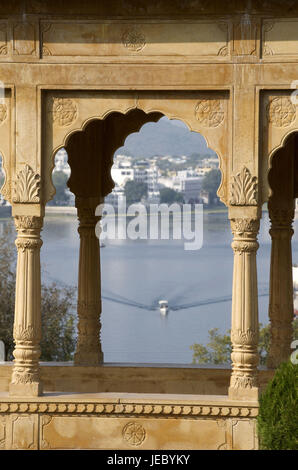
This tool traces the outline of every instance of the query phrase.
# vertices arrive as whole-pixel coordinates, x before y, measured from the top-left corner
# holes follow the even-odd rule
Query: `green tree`
[[[207,363],[214,364],[231,364],[231,356],[232,346],[230,336],[230,331],[228,331],[223,335],[220,334],[218,328],[209,330],[209,341],[206,346],[196,343],[190,346],[193,351],[193,356],[192,363],[203,364]],[[259,340],[258,349],[261,365],[266,365],[270,342],[270,325],[263,326],[261,323],[259,326]],[[298,320],[293,320],[293,339],[298,338]]]
[[[221,179],[221,174],[220,170],[216,169],[213,169],[207,173],[203,180],[202,185],[202,189],[207,192],[209,193],[209,197],[210,205],[212,205],[214,200],[217,199],[217,191],[220,185]]]
[[[41,361],[67,361],[72,359],[75,346],[75,317],[73,301],[74,295],[74,288],[64,288],[58,287],[55,283],[47,286],[42,286],[41,304],[42,324],[41,357]],[[7,223],[0,238],[0,339],[4,342],[5,346],[6,360],[13,360],[12,352],[14,348],[13,337],[14,308],[15,296],[15,280],[16,250],[13,241],[16,235],[11,223]]]
[[[297,404],[298,364],[293,364],[289,361],[280,365],[276,371],[274,377],[269,383],[259,399],[259,414],[257,419],[258,427],[258,434],[260,441],[260,448],[266,450],[298,450],[298,409]]]
[[[195,343],[190,347],[193,351],[193,363],[204,364],[202,363],[219,364],[231,363],[230,355],[231,357],[231,344],[230,335],[228,331],[225,335],[218,334],[219,328],[214,328],[208,331],[209,337],[209,341],[206,346],[199,344]]]
[[[125,191],[126,201],[128,205],[140,202],[142,198],[147,196],[148,189],[146,183],[134,181],[135,180],[130,180],[126,182],[124,190]]]
[[[183,194],[170,188],[165,187],[165,188],[160,189],[160,202],[162,203],[171,204],[176,202],[179,203],[183,203],[184,201],[184,199]]]
[[[66,192],[67,188],[67,186],[68,176],[62,171],[55,171],[52,176],[53,183],[56,189],[56,193],[52,201],[51,200],[51,205],[61,206],[66,205],[68,204],[69,200],[69,198]]]

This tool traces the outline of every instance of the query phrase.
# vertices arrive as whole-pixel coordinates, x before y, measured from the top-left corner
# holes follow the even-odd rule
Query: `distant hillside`
[[[201,135],[195,132],[190,132],[185,124],[180,121],[170,120],[163,116],[157,123],[151,122],[144,125],[139,132],[131,134],[127,137],[124,146],[118,149],[116,154],[124,154],[131,155],[135,157],[150,157],[156,155],[190,155],[194,153],[209,155],[214,155],[213,151],[207,148],[205,140]]]

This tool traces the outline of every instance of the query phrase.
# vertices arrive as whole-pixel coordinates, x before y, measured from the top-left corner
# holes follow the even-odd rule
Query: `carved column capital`
[[[243,218],[234,218],[230,220],[232,232],[234,236],[233,240],[232,245],[234,252],[243,253],[252,253],[257,251],[259,245],[256,239],[259,229],[259,219]]]
[[[37,230],[41,230],[41,229],[43,225],[43,217],[16,215],[18,216],[14,216],[14,220],[17,231],[28,230],[33,230],[31,231]]]
[[[77,211],[79,222],[79,234],[86,233],[86,234],[90,233],[88,229],[93,229],[95,234],[95,227],[96,223],[100,220],[100,216],[96,216],[95,213],[97,206],[103,202],[102,198],[96,197],[92,197],[86,198],[80,197],[76,197],[75,201],[75,205],[77,209]]]

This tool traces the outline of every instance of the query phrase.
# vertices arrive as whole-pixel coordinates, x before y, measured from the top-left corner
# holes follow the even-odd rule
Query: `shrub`
[[[287,362],[280,365],[273,378],[260,398],[260,404],[258,420],[258,433],[260,441],[260,448],[266,450],[298,450],[298,418],[297,395],[297,385],[298,365]]]

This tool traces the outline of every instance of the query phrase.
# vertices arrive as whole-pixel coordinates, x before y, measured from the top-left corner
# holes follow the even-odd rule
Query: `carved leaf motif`
[[[253,177],[250,172],[245,166],[236,176],[232,176],[231,183],[231,194],[230,205],[257,205],[257,177],[255,176]]]
[[[33,171],[29,165],[25,165],[25,168],[19,172],[16,178],[15,182],[13,202],[28,203],[36,203],[40,202],[40,194],[39,196],[40,188],[40,176]]]

